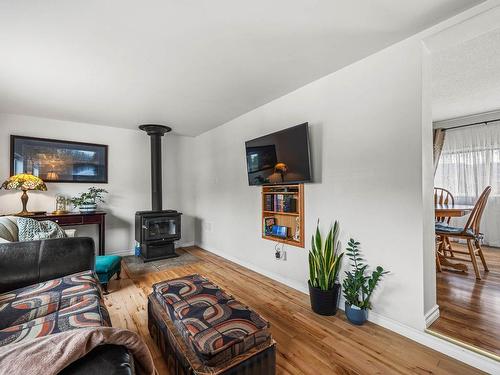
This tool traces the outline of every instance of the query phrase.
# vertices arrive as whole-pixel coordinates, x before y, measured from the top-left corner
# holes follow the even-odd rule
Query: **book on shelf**
[[[279,194],[275,194],[274,196],[273,203],[273,208],[275,209],[270,211],[280,212],[293,213],[297,212],[296,202],[296,198],[292,195]]]
[[[273,195],[271,194],[266,194],[265,196],[264,207],[265,211],[274,211],[274,202]]]

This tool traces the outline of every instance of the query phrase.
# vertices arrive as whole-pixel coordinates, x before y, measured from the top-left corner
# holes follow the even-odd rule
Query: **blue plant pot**
[[[345,312],[347,317],[350,322],[356,325],[362,325],[366,322],[367,318],[367,310],[365,309],[360,309],[356,307],[352,307],[348,302],[345,302]]]

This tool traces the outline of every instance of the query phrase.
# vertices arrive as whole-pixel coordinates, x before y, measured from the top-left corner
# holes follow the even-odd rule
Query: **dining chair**
[[[438,187],[434,187],[434,205],[455,205],[455,200],[453,195],[448,189]],[[442,239],[443,244],[443,250],[448,251],[452,257],[454,256],[452,247],[448,237]],[[440,217],[436,216],[434,221],[438,224],[445,224],[449,225],[452,217]]]
[[[476,279],[481,280],[481,276],[479,270],[476,257],[479,256],[481,260],[484,269],[487,273],[489,271],[485,259],[481,246],[481,242],[483,235],[480,231],[481,220],[487,201],[492,189],[489,185],[482,193],[476,203],[471,213],[467,222],[463,228],[459,227],[454,227],[446,225],[436,225],[436,235],[442,238],[441,249],[441,256],[445,258],[451,258],[455,260],[472,262],[476,276]],[[447,256],[444,251],[445,238],[451,238],[465,239],[467,242],[468,251],[464,251],[453,249],[453,253],[469,255],[471,259],[460,258],[452,256]]]
[[[455,201],[453,196],[451,192],[449,190],[442,188],[438,187],[434,187],[434,202],[435,206],[438,205],[454,205]],[[451,219],[451,217],[436,217],[436,222],[449,224]]]

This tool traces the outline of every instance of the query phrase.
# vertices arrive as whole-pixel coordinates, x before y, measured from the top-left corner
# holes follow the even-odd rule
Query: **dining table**
[[[461,217],[469,214],[475,206],[468,205],[448,204],[435,204],[435,217],[439,218],[448,217]]]
[[[457,217],[462,217],[467,215],[473,210],[474,206],[469,205],[449,204],[435,204],[435,215],[436,219],[440,218]],[[467,265],[463,263],[452,262],[447,259],[439,248],[436,251],[440,266],[452,268],[459,271],[465,272],[469,271]]]

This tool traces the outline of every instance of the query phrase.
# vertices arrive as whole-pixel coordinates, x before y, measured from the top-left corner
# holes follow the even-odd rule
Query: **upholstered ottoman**
[[[96,256],[96,261],[95,270],[100,282],[103,287],[106,294],[109,292],[107,286],[110,279],[116,274],[118,279],[120,279],[121,267],[121,257],[114,255],[107,255],[105,256]]]
[[[181,375],[222,374],[270,375],[275,374],[275,343],[269,331],[269,323],[254,311],[239,302],[205,278],[199,275],[191,275],[180,278],[153,284],[153,292],[148,299],[148,326],[150,333],[162,352],[172,372]]]

